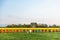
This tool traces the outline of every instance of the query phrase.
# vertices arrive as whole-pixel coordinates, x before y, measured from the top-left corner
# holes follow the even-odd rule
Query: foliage
[[[5,26],[8,28],[34,28],[32,27],[37,28],[59,28],[60,26],[58,26],[54,24],[55,25],[49,25],[49,26],[46,24],[42,24],[33,23],[29,24],[22,24],[24,25],[20,24],[17,25],[15,24]]]

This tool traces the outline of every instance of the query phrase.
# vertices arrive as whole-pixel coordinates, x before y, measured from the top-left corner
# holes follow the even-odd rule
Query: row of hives
[[[31,32],[29,31],[34,32],[60,32],[60,28],[0,28],[0,32],[3,32],[1,33],[6,32]]]

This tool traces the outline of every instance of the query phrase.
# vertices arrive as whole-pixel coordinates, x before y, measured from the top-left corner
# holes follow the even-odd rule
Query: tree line
[[[24,25],[20,24],[17,25],[15,24],[8,25],[4,28],[60,28],[60,26],[58,26],[55,24],[51,25],[43,24],[32,23],[30,24],[22,24]]]

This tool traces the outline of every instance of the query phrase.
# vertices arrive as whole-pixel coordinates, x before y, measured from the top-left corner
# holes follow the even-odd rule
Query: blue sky
[[[28,24],[32,22],[42,23],[47,24],[51,24],[49,25],[55,24],[60,25],[60,0],[0,0],[0,24],[22,24],[27,23],[25,24],[29,23]]]

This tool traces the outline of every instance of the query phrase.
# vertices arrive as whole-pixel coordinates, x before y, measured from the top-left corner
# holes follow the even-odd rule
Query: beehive
[[[60,28],[0,28],[0,33],[9,32],[29,32],[31,30],[33,32],[60,32]]]

